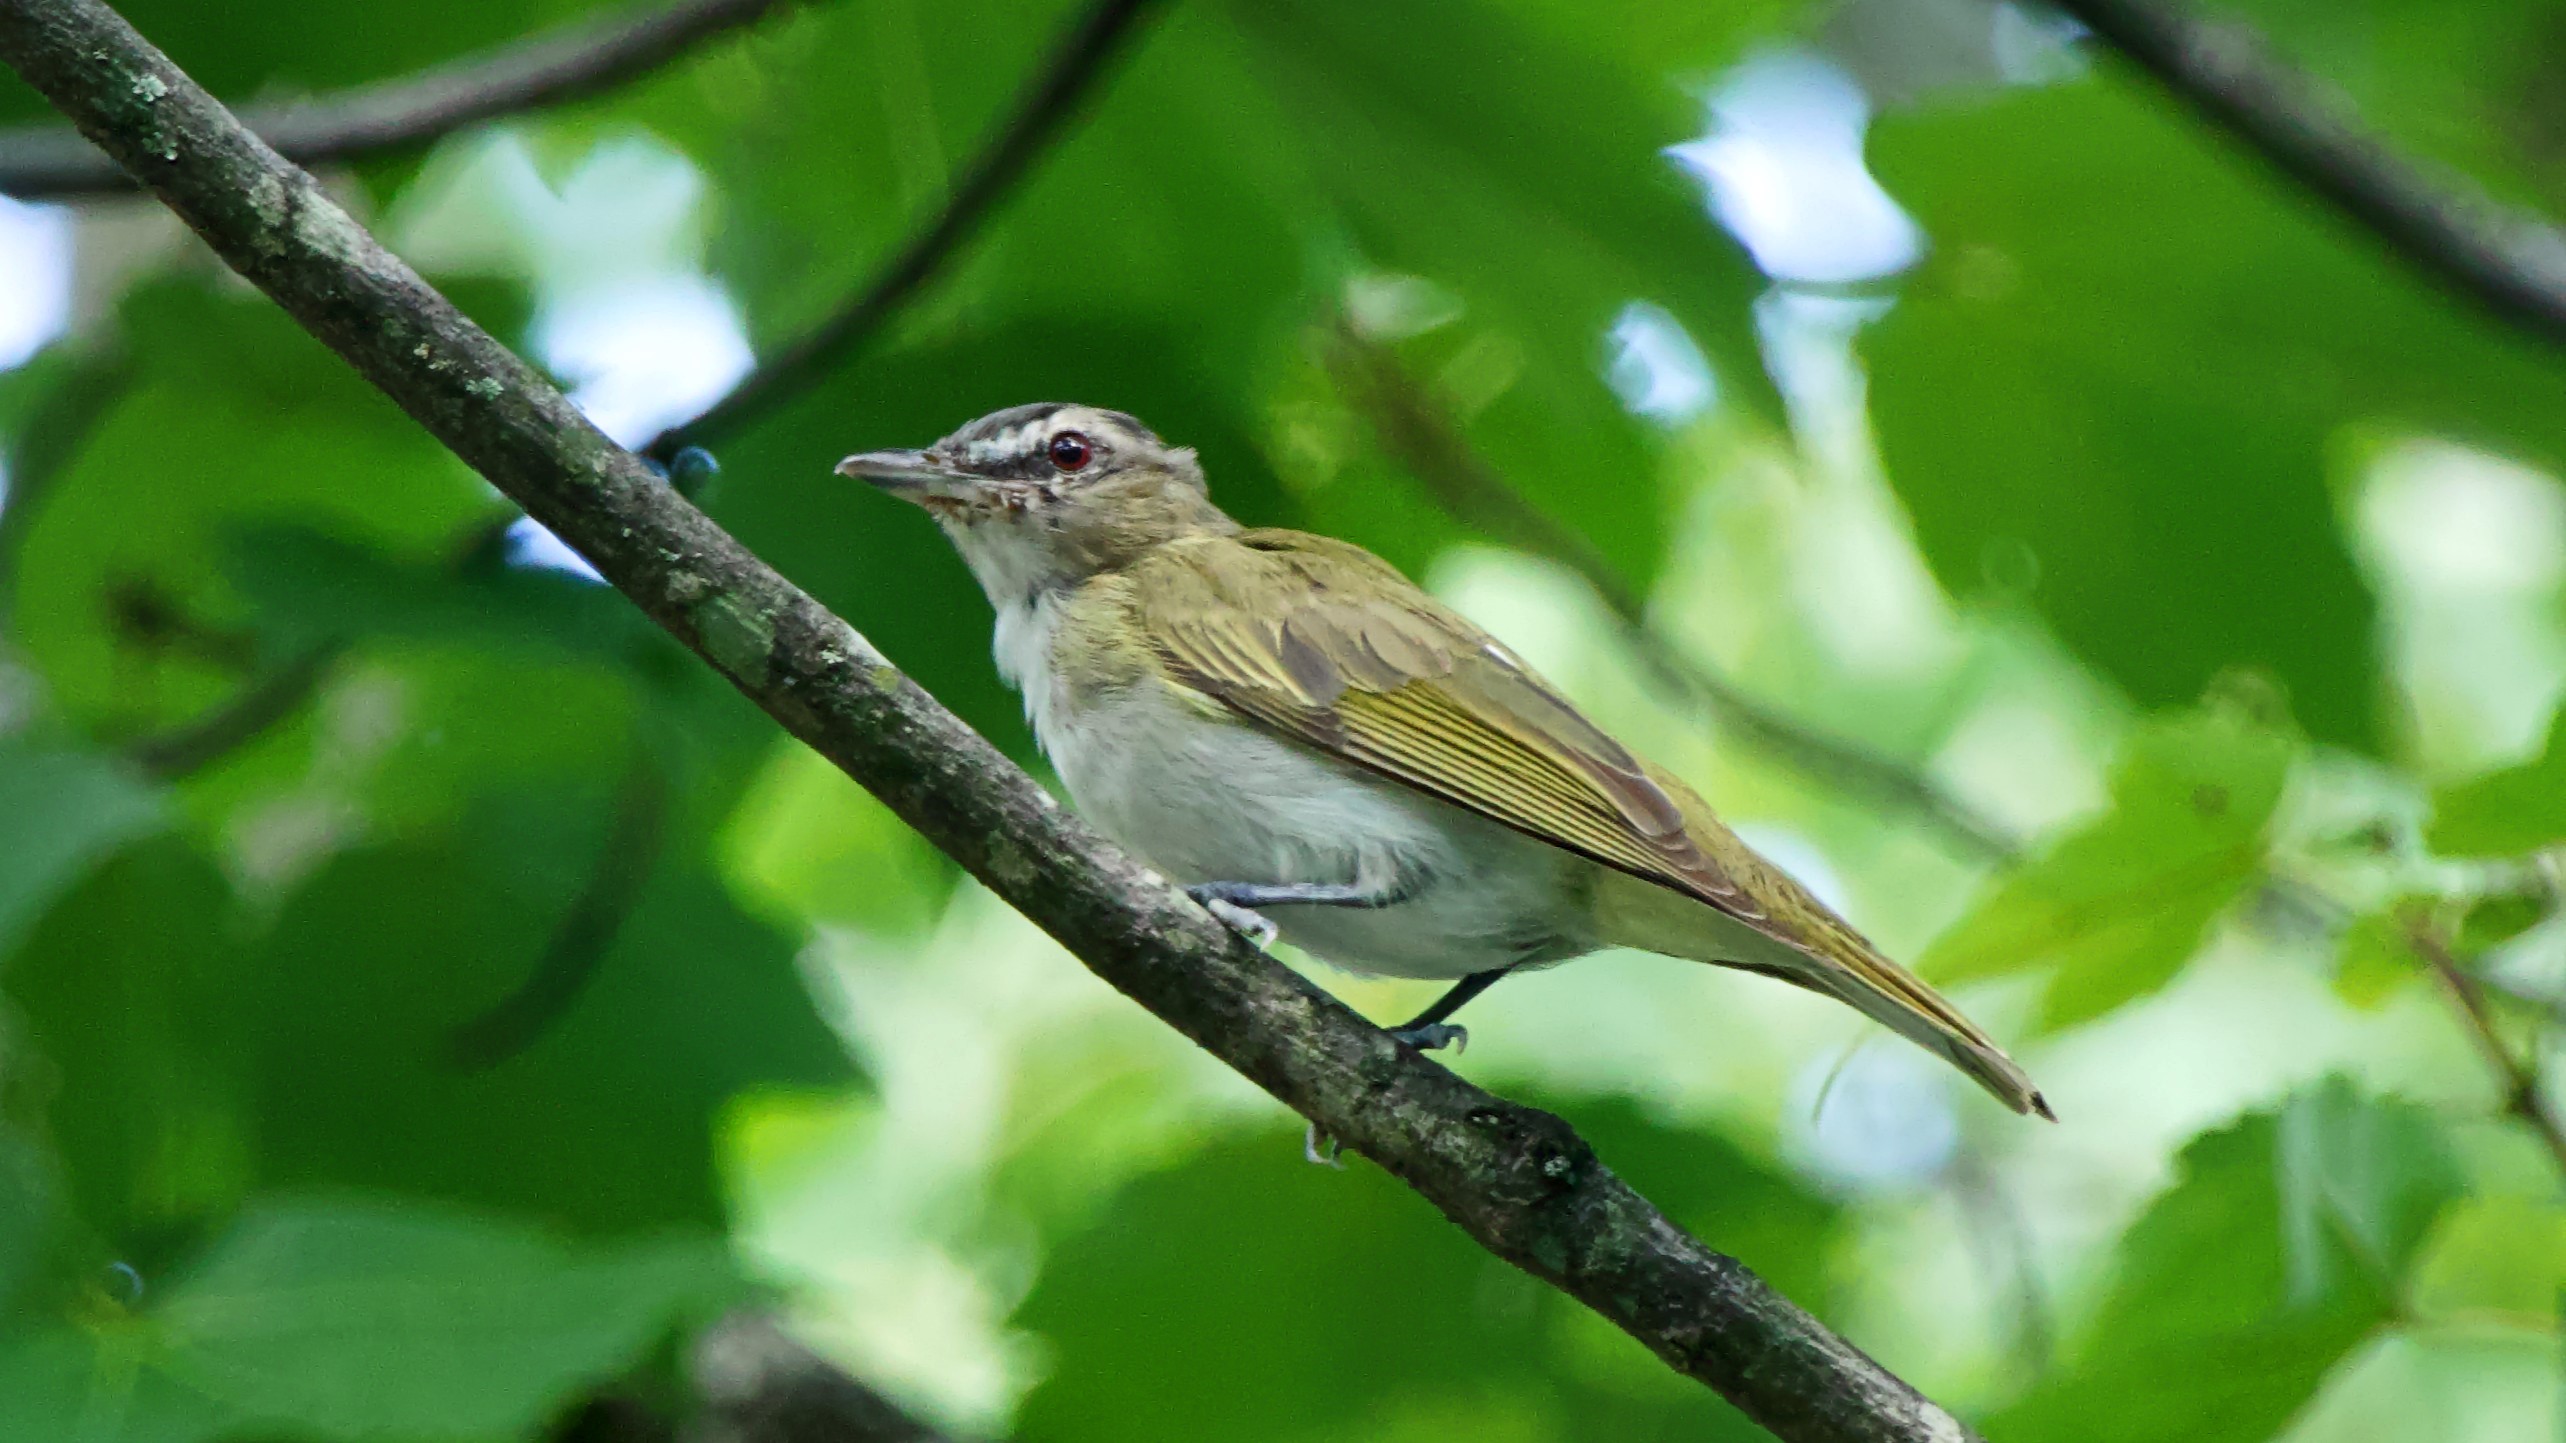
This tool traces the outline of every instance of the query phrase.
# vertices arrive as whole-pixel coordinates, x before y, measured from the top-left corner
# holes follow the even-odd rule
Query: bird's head
[[[1192,449],[1171,446],[1129,414],[1080,404],[1038,403],[1001,410],[972,421],[924,450],[881,450],[847,457],[835,469],[923,507],[944,527],[994,603],[1003,606],[1048,588],[1068,585],[1126,564],[1150,548],[1198,532],[1237,529],[1208,499],[1202,470]]]

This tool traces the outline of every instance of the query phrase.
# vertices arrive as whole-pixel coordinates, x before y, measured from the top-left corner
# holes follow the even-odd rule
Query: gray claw
[[[1460,1025],[1439,1023],[1421,1027],[1390,1030],[1389,1036],[1422,1052],[1430,1052],[1449,1047],[1457,1053],[1465,1052],[1469,1036],[1468,1029]]]
[[[1317,1123],[1309,1123],[1305,1133],[1304,1146],[1305,1159],[1311,1163],[1341,1171],[1345,1168],[1341,1158],[1341,1144],[1321,1131]]]
[[[1268,949],[1280,934],[1276,924],[1259,912],[1218,898],[1209,898],[1201,903],[1213,916],[1249,940],[1260,950]]]

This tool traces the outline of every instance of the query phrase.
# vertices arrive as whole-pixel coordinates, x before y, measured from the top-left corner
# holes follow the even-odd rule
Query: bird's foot
[[[1188,894],[1217,919],[1244,937],[1261,950],[1269,948],[1279,935],[1279,929],[1272,921],[1261,913],[1216,895],[1206,895],[1204,889],[1188,888]]]
[[[1457,1053],[1466,1051],[1469,1034],[1466,1027],[1453,1024],[1438,1023],[1387,1030],[1390,1037],[1422,1052],[1430,1052],[1449,1047]]]
[[[1317,1123],[1311,1122],[1306,1129],[1304,1143],[1304,1155],[1307,1162],[1341,1171],[1345,1168],[1341,1158],[1341,1144],[1323,1131]]]

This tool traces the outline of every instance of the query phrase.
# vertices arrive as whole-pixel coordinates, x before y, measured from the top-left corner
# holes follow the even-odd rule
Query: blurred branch
[[[2255,31],[2234,22],[2204,20],[2172,0],[2052,0],[2207,121],[2227,131],[2274,169],[2371,232],[2410,266],[2498,318],[2551,343],[2566,343],[2566,233],[2545,219],[2500,205],[2462,176],[2429,172],[2365,126],[2340,97],[2273,56]]]
[[[517,990],[456,1028],[448,1040],[449,1059],[460,1071],[482,1071],[521,1052],[567,1013],[588,984],[640,899],[660,856],[671,797],[666,767],[647,736],[636,742],[636,751],[618,788],[615,810],[587,881],[554,931],[533,971]]]
[[[1586,537],[1541,511],[1476,451],[1449,416],[1387,349],[1338,324],[1328,345],[1329,369],[1387,448],[1449,514],[1528,551],[1548,557],[1580,575],[1612,611],[1639,659],[1662,684],[1693,699],[1730,733],[1775,760],[1825,785],[1893,807],[1922,821],[1979,861],[2009,861],[2019,856],[2019,842],[1917,770],[1883,754],[1791,715],[1749,694],[1681,648],[1649,621],[1645,598]]]
[[[323,640],[280,663],[201,716],[170,729],[126,744],[127,753],[142,769],[166,781],[180,780],[212,765],[294,714],[319,688],[337,661],[353,647],[350,639],[342,637]],[[504,566],[510,534],[524,514],[513,509],[470,525],[450,553],[449,574],[460,577],[484,566]],[[699,499],[719,471],[708,452],[680,452],[667,478],[682,494]]]
[[[766,1316],[743,1312],[719,1322],[699,1336],[690,1361],[699,1412],[683,1435],[684,1443],[952,1443],[947,1435],[914,1418],[865,1383],[804,1346]]]
[[[2482,979],[2462,965],[2426,919],[2410,915],[2404,928],[2410,948],[2433,972],[2450,996],[2466,1029],[2498,1081],[2505,1110],[2528,1125],[2548,1148],[2562,1175],[2566,1175],[2566,1127],[2547,1100],[2535,1051],[2531,1058],[2518,1057],[2504,1039],[2488,1004]]]
[[[1004,123],[974,158],[940,211],[898,251],[873,280],[842,308],[761,361],[735,388],[693,419],[668,428],[638,449],[647,456],[668,457],[687,445],[714,446],[802,390],[872,339],[897,310],[967,244],[987,216],[1059,137],[1112,67],[1139,22],[1164,0],[1095,0],[1061,39]]]
[[[2056,1331],[2051,1302],[2042,1277],[2028,1222],[2012,1194],[1976,1150],[1964,1143],[1955,1156],[1950,1175],[1952,1194],[1966,1225],[1977,1238],[1979,1249],[1990,1270],[2008,1273],[2014,1302],[2013,1339],[2015,1356],[2028,1377],[2038,1378],[2050,1368],[2056,1355]]]
[[[343,641],[325,641],[311,646],[237,692],[205,714],[170,729],[143,737],[125,745],[125,755],[146,774],[165,782],[182,781],[242,747],[299,710],[347,648]]]
[[[662,1411],[642,1399],[615,1391],[604,1391],[581,1402],[543,1435],[546,1443],[681,1443],[678,1430]]]
[[[915,1418],[873,1388],[798,1342],[770,1317],[744,1309],[707,1327],[692,1343],[687,1362],[692,1396],[683,1407],[671,1401],[656,1402],[619,1388],[604,1389],[573,1408],[546,1435],[550,1443],[955,1443],[948,1435]]]
[[[710,37],[754,23],[799,0],[682,0],[637,16],[619,15],[562,28],[498,51],[335,95],[279,107],[247,108],[242,116],[271,146],[301,165],[314,165],[429,142],[480,121],[606,91],[676,59]],[[133,182],[115,163],[68,127],[41,124],[0,131],[0,192],[26,201],[131,190]]]
[[[745,550],[640,461],[602,435],[538,373],[478,328],[97,0],[0,0],[0,56],[153,190],[223,257],[496,486],[576,548],[646,613],[1104,978],[1312,1122],[1405,1181],[1495,1255],[1573,1295],[1789,1443],[1956,1443],[1971,1436],[1954,1419],[1737,1263],[1687,1235],[1607,1168],[1561,1119],[1484,1093],[1390,1037],[1214,920],[1159,877],[1106,844],[848,627]]]

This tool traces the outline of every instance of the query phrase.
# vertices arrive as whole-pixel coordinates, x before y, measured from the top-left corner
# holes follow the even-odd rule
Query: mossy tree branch
[[[1156,876],[1106,844],[839,620],[740,546],[635,457],[611,443],[533,369],[489,338],[98,0],[0,0],[0,56],[193,227],[225,259],[805,743],[833,761],[1104,978],[1267,1091],[1417,1190],[1491,1252],[1577,1297],[1785,1440],[1954,1443],[1971,1437],[1953,1418],[1730,1259],[1685,1234],[1613,1173],[1559,1118],[1495,1098],[1396,1042],[1223,927]]]

